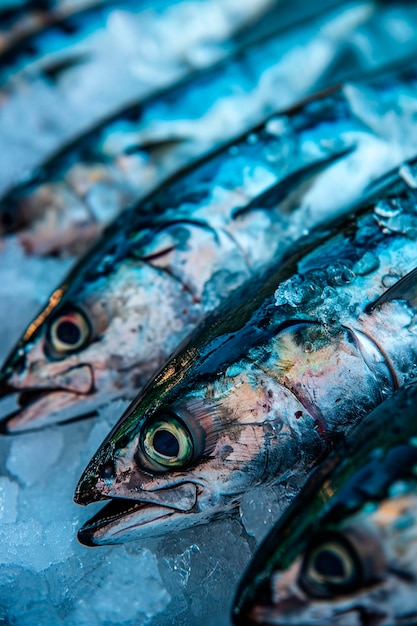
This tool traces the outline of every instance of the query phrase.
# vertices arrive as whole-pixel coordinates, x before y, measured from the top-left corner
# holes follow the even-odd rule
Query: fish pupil
[[[170,432],[163,429],[159,429],[155,434],[153,438],[153,445],[157,453],[167,457],[174,457],[178,456],[179,450],[179,443],[176,437]]]
[[[316,557],[314,566],[316,570],[321,576],[325,577],[329,577],[343,579],[346,574],[343,562],[341,558],[331,550],[324,549]]]
[[[68,321],[64,321],[59,324],[57,331],[57,336],[60,341],[68,345],[74,345],[78,343],[80,339],[81,335],[80,329],[72,322]]]

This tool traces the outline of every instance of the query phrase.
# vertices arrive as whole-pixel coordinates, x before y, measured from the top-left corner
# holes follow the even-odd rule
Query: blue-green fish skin
[[[346,437],[345,442],[314,471],[303,489],[261,545],[240,584],[234,604],[233,619],[236,625],[332,625],[376,623],[382,626],[414,625],[417,618],[416,580],[417,520],[417,386],[413,384],[399,390],[376,409]]]
[[[18,184],[5,191],[0,200],[4,232],[19,230],[19,240],[27,251],[38,254],[67,251],[79,254],[121,210],[142,198],[170,174],[210,149],[258,123],[274,110],[283,109],[309,93],[343,77],[347,70],[328,72],[336,53],[343,57],[343,50],[350,50],[353,30],[377,17],[352,6],[343,9],[347,25],[342,29],[340,9],[334,10],[331,3],[323,17],[324,8],[316,7],[311,23],[287,24],[286,33],[282,32],[282,15],[276,15],[277,27],[259,40],[253,34],[249,42],[240,44],[238,38],[227,57],[210,68],[193,71],[177,84],[121,108],[60,148],[41,163]],[[294,50],[302,30],[305,48],[298,55],[306,54],[312,59],[302,80],[293,78],[293,64],[297,64],[297,55]],[[366,68],[371,61],[357,58],[350,68],[350,73]],[[333,26],[339,36],[334,43],[329,36]],[[326,54],[318,54],[327,46]]]
[[[12,415],[3,415],[3,431],[13,432],[65,421],[93,412],[110,399],[133,396],[199,321],[236,287],[282,254],[302,232],[326,218],[348,209],[364,192],[368,184],[391,164],[417,150],[413,133],[394,152],[391,135],[394,127],[406,128],[408,109],[417,80],[415,67],[400,73],[344,88],[308,102],[286,114],[275,116],[249,133],[176,176],[136,209],[121,216],[109,229],[90,255],[80,262],[65,281],[56,289],[39,315],[30,325],[2,368],[0,395],[19,394],[20,408]],[[384,116],[377,133],[366,124],[373,118],[374,102],[398,113]],[[337,180],[344,180],[348,175],[350,188],[340,188]],[[370,254],[361,264],[372,263]],[[56,335],[64,333],[64,343]],[[404,112],[398,102],[407,104]]]
[[[212,64],[234,51],[252,25],[257,33],[257,23],[271,6],[273,16],[276,0],[245,0],[237,6],[234,0],[179,1],[174,3],[167,0],[108,0],[103,3],[86,0],[86,4],[78,3],[74,8],[69,1],[55,11],[64,15],[40,32],[35,27],[33,36],[24,40],[19,54],[8,63],[0,63],[0,80],[6,81],[0,88],[3,114],[0,118],[0,139],[4,157],[0,164],[0,194],[5,194],[20,183],[31,180],[35,170],[42,170],[45,161],[66,143],[85,131],[100,118],[182,80],[199,68]],[[83,203],[83,187],[89,189],[88,174],[73,167],[71,179],[62,181],[61,194],[44,193],[43,204],[49,204],[49,213],[55,214],[50,205],[58,201],[57,213],[62,203],[72,208],[72,222],[79,226],[80,219],[93,218]],[[92,174],[100,172],[102,184],[88,198],[88,209],[100,207],[106,202],[97,198],[107,181],[101,170],[106,166],[96,162]],[[45,210],[38,196],[33,207],[29,201],[22,208],[21,215],[25,220],[27,211],[39,218],[35,210]],[[133,157],[125,160],[125,167],[135,165]],[[19,220],[9,213],[6,219],[18,224]],[[117,169],[128,178],[122,164]],[[136,154],[137,160],[142,161],[143,155]],[[176,35],[181,27],[181,39]]]
[[[206,521],[210,516],[227,515],[230,509],[238,507],[244,492],[258,483],[274,481],[290,473],[302,479],[332,444],[398,388],[411,382],[416,373],[417,340],[412,328],[416,304],[407,291],[408,282],[399,280],[414,270],[417,232],[416,192],[397,176],[397,181],[344,226],[339,223],[300,244],[300,250],[277,269],[274,265],[264,277],[259,276],[232,294],[231,298],[197,329],[132,404],[94,456],[77,485],[75,500],[81,504],[112,498],[121,499],[80,530],[81,542],[99,545],[166,532]],[[379,301],[387,292],[392,294],[392,301]],[[156,523],[152,525],[152,504]]]

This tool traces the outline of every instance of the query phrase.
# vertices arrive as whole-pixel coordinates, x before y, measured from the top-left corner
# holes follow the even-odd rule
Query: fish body
[[[274,110],[283,109],[309,93],[343,77],[349,68],[353,72],[369,65],[369,59],[355,58],[354,62],[333,71],[327,71],[335,64],[335,57],[342,57],[350,52],[352,35],[355,30],[376,18],[366,5],[347,7],[341,16],[340,9],[321,12],[309,23],[303,23],[304,10],[293,23],[283,22],[287,7],[276,16],[276,29],[265,34],[258,23],[250,40],[236,36],[228,55],[212,66],[189,72],[183,80],[123,106],[60,146],[32,171],[27,173],[21,183],[5,189],[0,205],[4,232],[19,230],[21,240],[26,250],[40,254],[68,250],[79,253],[122,210],[142,198],[171,174],[198,157],[258,123]],[[311,60],[304,79],[294,79],[294,67],[306,53]],[[305,46],[296,54],[301,30]]]
[[[234,624],[313,625],[331,626],[374,624],[382,626],[411,625],[417,622],[416,567],[417,545],[417,387],[413,384],[398,391],[381,405],[347,436],[346,440],[312,475],[305,486],[260,547],[240,585],[235,602]]]
[[[0,164],[0,191],[5,194],[14,186],[31,179],[34,170],[65,143],[69,141],[115,110],[146,97],[185,78],[194,70],[212,65],[238,47],[240,36],[247,38],[247,31],[253,26],[256,38],[257,26],[267,9],[275,6],[275,0],[246,0],[237,6],[235,0],[172,3],[166,0],[133,2],[129,0],[110,0],[57,9],[59,15],[26,37],[22,43],[11,47],[7,59],[0,59],[0,139],[5,157]],[[177,35],[179,27],[182,33],[181,39]]]
[[[91,460],[78,485],[74,499],[81,504],[109,498],[114,500],[80,530],[79,539],[88,545],[121,542],[128,539],[164,533],[198,523],[238,508],[245,491],[257,484],[297,477],[296,492],[308,472],[332,445],[396,389],[411,382],[415,374],[417,339],[413,329],[416,310],[414,293],[417,231],[416,192],[397,176],[384,192],[343,226],[336,224],[329,232],[300,243],[299,251],[234,292],[228,300],[191,335],[183,347],[170,359],[129,408]]]
[[[311,226],[350,207],[363,193],[370,181],[416,148],[413,133],[406,134],[408,109],[399,112],[399,119],[389,114],[392,99],[398,102],[399,93],[408,94],[415,82],[415,70],[405,71],[403,81],[397,76],[378,80],[364,88],[351,86],[310,101],[285,115],[275,117],[172,179],[136,209],[122,214],[92,251],[54,292],[45,307],[29,326],[2,369],[1,396],[18,395],[18,405],[12,415],[3,413],[3,430],[10,432],[28,429],[75,418],[95,411],[110,399],[134,396],[198,322],[240,284],[278,258],[298,236]],[[381,125],[377,132],[365,124],[369,116],[372,120],[372,110],[356,104],[384,100],[387,108],[387,126]],[[338,184],[347,176],[350,182],[349,189]],[[359,167],[365,157],[368,164],[367,168]],[[397,144],[391,135],[398,131]]]

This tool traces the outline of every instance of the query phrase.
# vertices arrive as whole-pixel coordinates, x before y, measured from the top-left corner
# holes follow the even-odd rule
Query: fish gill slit
[[[184,291],[188,292],[195,301],[199,301],[199,296],[190,286],[190,285],[181,280],[181,278],[176,275],[172,270],[166,267],[161,267],[153,265],[150,260],[145,257],[141,257],[141,261],[150,268],[162,274],[168,275],[172,279],[181,286]]]
[[[240,253],[242,258],[244,261],[247,268],[252,276],[253,270],[253,266],[250,260],[249,256],[247,252],[234,236],[234,235],[225,228],[221,229],[224,234],[233,244]]]
[[[372,338],[366,333],[356,328],[343,327],[347,330],[358,350],[364,362],[374,377],[378,385],[380,393],[382,399],[392,392],[399,388],[400,384],[394,367],[389,357],[383,348]]]

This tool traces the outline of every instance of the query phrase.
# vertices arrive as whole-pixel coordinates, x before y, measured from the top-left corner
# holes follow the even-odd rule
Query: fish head
[[[234,610],[234,624],[324,625],[401,624],[415,623],[417,615],[417,598],[415,592],[417,577],[417,452],[415,419],[417,394],[413,391],[414,406],[406,408],[406,426],[399,421],[405,416],[401,409],[394,420],[394,404],[388,400],[389,411],[382,405],[370,416],[373,426],[360,436],[360,446],[355,449],[346,450],[324,462],[261,546],[239,587]],[[405,392],[400,402],[404,408]],[[345,459],[349,451],[353,457]],[[374,442],[368,440],[372,434]]]
[[[233,388],[234,381],[224,382],[224,402],[211,401],[212,385],[196,387],[180,399],[175,395],[161,392],[163,374],[133,411],[129,411],[103,444],[88,466],[78,485],[75,497],[76,503],[85,504],[98,500],[112,499],[111,503],[81,529],[79,536],[82,543],[97,545],[153,536],[199,524],[237,509],[244,491],[261,479],[266,465],[266,449],[265,442],[268,437],[261,419],[249,421],[246,410],[241,410],[241,419],[237,419],[227,402],[228,390]]]
[[[113,501],[79,531],[79,540],[91,546],[162,534],[204,522],[211,518],[223,516],[238,509],[244,494],[248,489],[278,476],[308,458],[313,459],[323,451],[323,439],[310,422],[297,419],[304,406],[277,378],[261,369],[244,352],[238,359],[230,344],[240,345],[239,331],[212,336],[212,321],[206,321],[207,328],[199,328],[140,394],[103,443],[87,467],[77,487],[75,501],[81,505],[109,498]],[[189,498],[187,509],[179,495],[179,487],[195,495]],[[222,312],[215,312],[223,324]],[[211,341],[205,337],[206,329]]]
[[[172,277],[168,265],[178,262],[178,255],[186,252],[167,250],[164,239],[150,230],[141,229],[141,238],[151,240],[146,246],[133,241],[125,244],[110,237],[106,245],[100,244],[87,259],[81,260],[62,285],[54,291],[45,307],[31,323],[4,364],[0,374],[0,397],[14,396],[18,405],[2,419],[2,432],[11,433],[42,427],[49,424],[68,421],[91,414],[108,401],[117,398],[133,398],[150,376],[198,317],[201,308],[189,289],[185,288],[183,282]],[[161,248],[167,252],[158,256]]]

